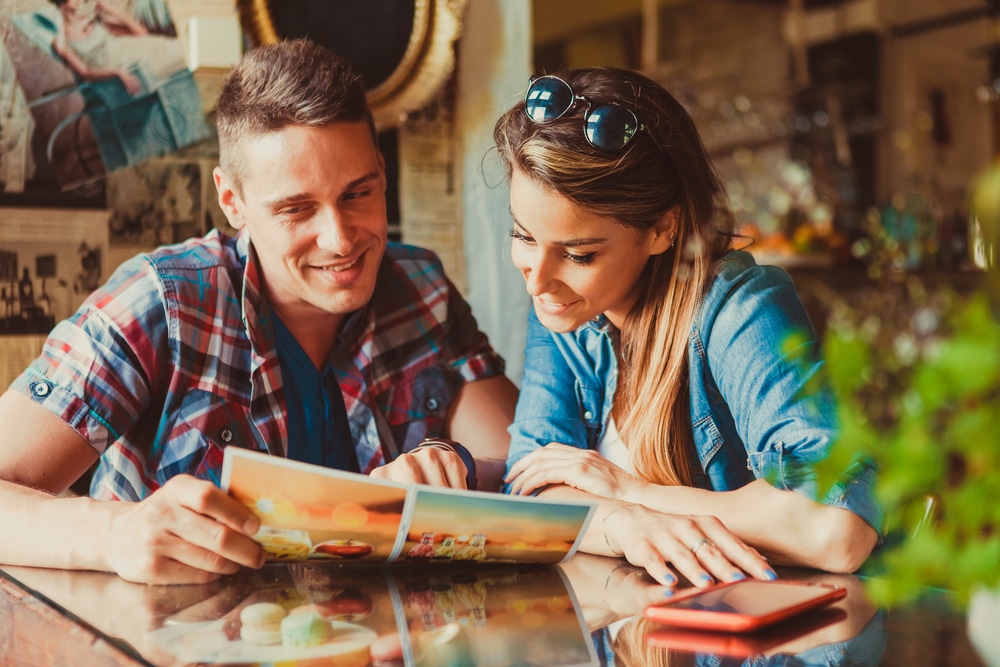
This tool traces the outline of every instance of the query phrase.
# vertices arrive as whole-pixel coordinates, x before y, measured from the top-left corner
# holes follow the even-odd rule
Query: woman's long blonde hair
[[[645,480],[663,485],[691,484],[694,451],[688,388],[688,348],[694,317],[714,272],[714,264],[731,245],[733,217],[721,200],[722,187],[692,121],[680,103],[660,85],[635,72],[613,68],[587,68],[554,73],[593,105],[614,102],[633,110],[643,127],[622,151],[607,151],[595,148],[584,138],[581,103],[564,117],[539,124],[525,115],[523,102],[506,111],[493,131],[497,149],[509,179],[514,169],[537,184],[572,201],[577,206],[638,230],[649,230],[677,208],[675,244],[667,252],[650,258],[635,288],[637,299],[622,328],[618,359],[619,373],[613,415],[636,471]]]

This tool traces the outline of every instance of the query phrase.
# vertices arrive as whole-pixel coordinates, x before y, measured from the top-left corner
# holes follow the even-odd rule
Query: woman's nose
[[[522,269],[522,273],[525,279],[527,292],[532,296],[538,296],[553,291],[553,285],[557,280],[551,264],[541,252],[536,252],[532,261],[526,264]]]

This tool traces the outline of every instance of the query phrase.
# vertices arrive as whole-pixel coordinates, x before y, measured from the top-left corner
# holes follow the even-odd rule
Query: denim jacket
[[[802,388],[822,367],[818,340],[788,274],[782,268],[757,265],[748,253],[732,250],[717,263],[715,278],[697,312],[690,333],[688,350],[691,421],[694,436],[695,486],[718,491],[733,490],[761,477],[775,486],[816,497],[815,483],[809,467],[824,458],[836,432],[836,408],[832,395],[825,389],[806,395]],[[608,425],[617,382],[618,331],[603,315],[570,333],[552,333],[540,323],[533,310],[529,313],[525,368],[511,436],[508,467],[528,453],[551,442],[595,449]],[[874,499],[875,468],[869,461],[859,461],[843,474],[838,484],[819,501],[849,509],[882,533],[881,511]]]

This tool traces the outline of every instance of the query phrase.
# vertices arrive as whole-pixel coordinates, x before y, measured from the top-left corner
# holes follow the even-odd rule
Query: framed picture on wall
[[[237,0],[242,27],[254,45],[272,43],[285,38],[305,37],[328,48],[346,58],[364,79],[374,120],[380,131],[396,127],[405,120],[407,114],[422,108],[432,100],[452,74],[455,64],[454,43],[461,31],[461,22],[469,0],[337,0],[303,0],[292,3],[275,0]]]
[[[4,116],[0,125],[0,205],[104,207],[102,179],[106,174],[174,151],[210,137],[199,91],[187,66],[165,0],[104,0],[100,2],[69,2],[61,0],[4,0],[0,14],[0,104]]]
[[[0,212],[0,226],[4,230],[0,240],[0,335],[27,335],[46,334],[57,322],[71,315],[91,292],[108,278],[108,212],[103,210],[80,210],[29,208],[2,208]]]

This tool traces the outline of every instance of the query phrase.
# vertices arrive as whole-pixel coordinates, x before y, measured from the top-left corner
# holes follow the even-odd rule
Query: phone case
[[[807,610],[826,605],[845,596],[846,589],[836,586],[788,581],[771,581],[745,580],[718,585],[707,589],[691,589],[661,603],[647,606],[645,616],[654,621],[674,626],[699,629],[732,632],[748,632],[799,614]]]

